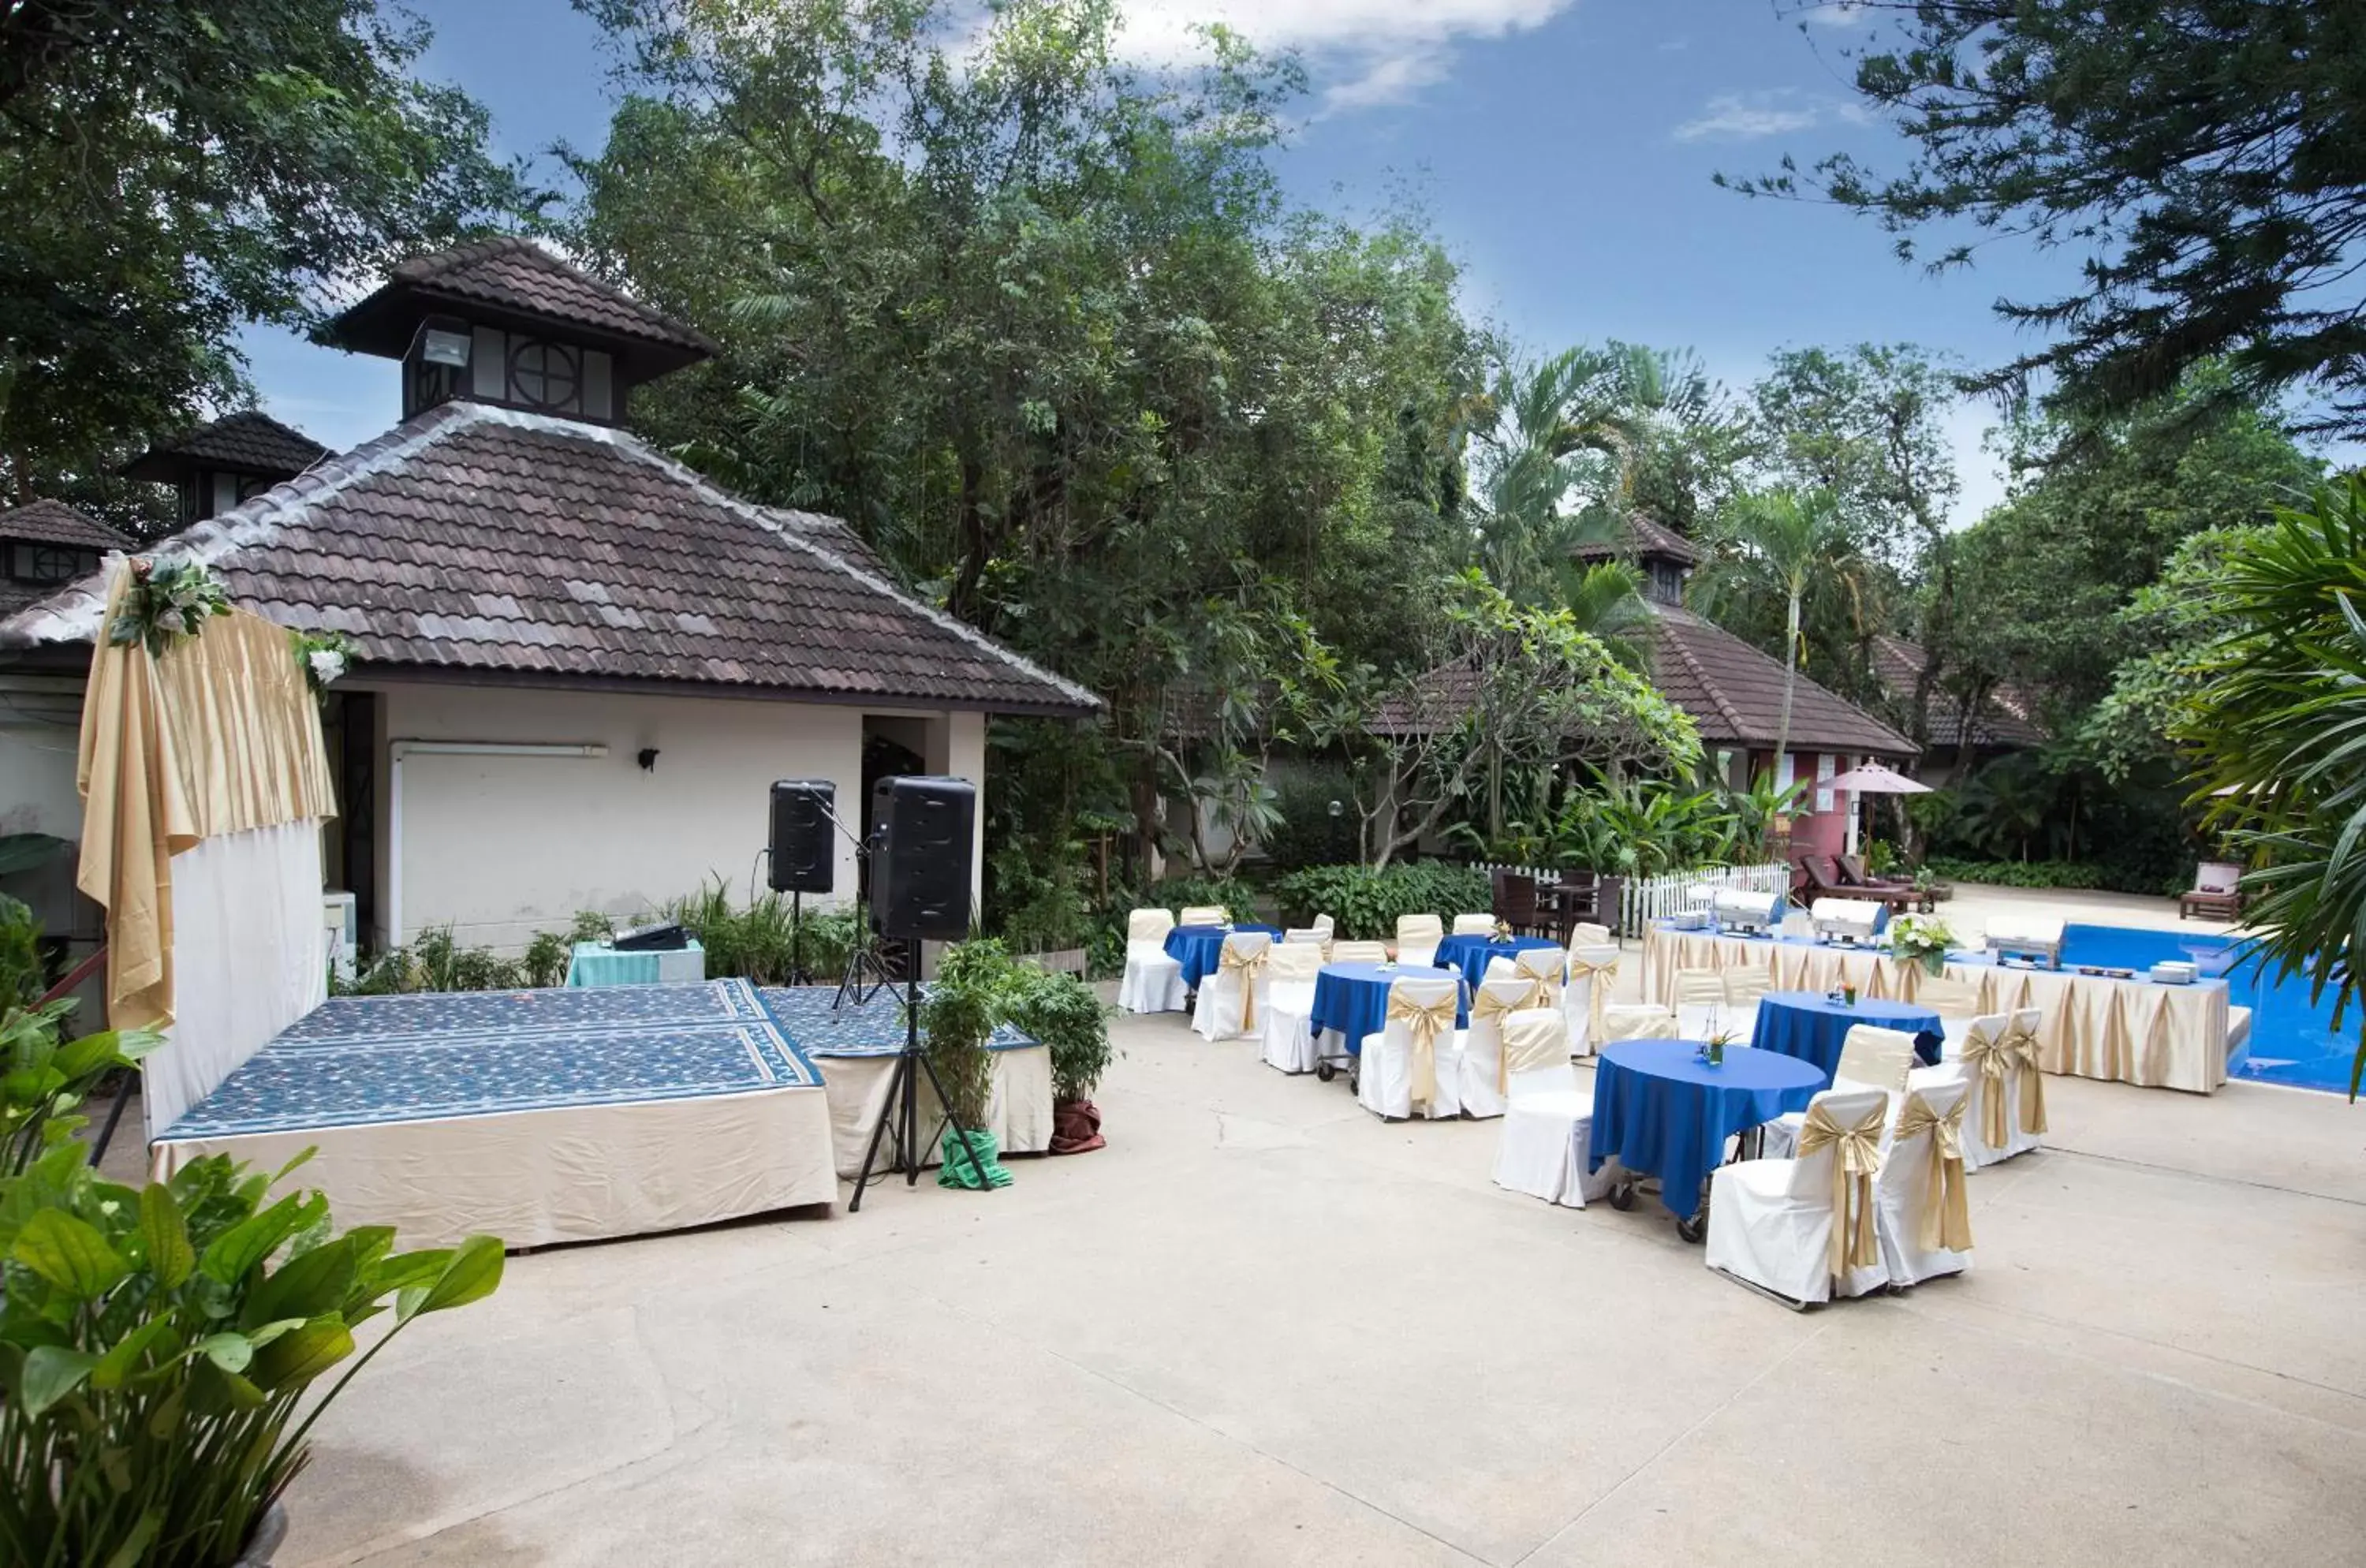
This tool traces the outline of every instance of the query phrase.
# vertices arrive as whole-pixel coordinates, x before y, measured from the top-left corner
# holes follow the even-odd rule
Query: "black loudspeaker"
[[[874,784],[872,801],[874,840],[870,874],[870,902],[873,926],[881,935],[896,940],[962,941],[971,933],[970,893],[975,812],[975,786],[958,777],[898,776],[884,777]]]
[[[775,892],[826,895],[833,890],[835,857],[831,819],[835,787],[831,780],[780,780],[772,784],[769,848],[769,886]]]

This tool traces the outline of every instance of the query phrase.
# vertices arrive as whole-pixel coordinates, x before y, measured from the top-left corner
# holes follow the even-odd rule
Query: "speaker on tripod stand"
[[[849,1210],[857,1213],[883,1136],[893,1123],[898,1150],[891,1169],[906,1173],[908,1186],[916,1184],[924,1155],[918,1124],[917,1074],[926,1073],[985,1190],[986,1167],[971,1132],[955,1122],[944,1089],[921,1049],[918,1029],[918,972],[922,941],[961,941],[969,935],[971,879],[975,829],[975,788],[962,779],[900,775],[879,780],[872,793],[875,839],[870,865],[870,921],[879,936],[906,943],[906,1043],[897,1059],[881,1121],[874,1130]]]
[[[773,892],[790,892],[793,905],[789,986],[806,986],[814,982],[802,964],[802,898],[806,894],[828,895],[834,887],[834,781],[824,779],[777,780],[771,787],[768,851],[768,885]]]

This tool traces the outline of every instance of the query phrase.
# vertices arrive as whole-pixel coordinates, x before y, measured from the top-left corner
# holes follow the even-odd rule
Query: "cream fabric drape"
[[[85,807],[77,885],[107,910],[109,1020],[116,1028],[163,1026],[174,1019],[174,918],[170,858],[207,838],[334,816],[334,795],[315,702],[291,652],[287,630],[246,611],[232,611],[156,658],[140,645],[117,646],[107,640],[130,583],[129,562],[118,562],[94,651],[80,739],[77,779]]]
[[[2210,1094],[2225,1083],[2230,998],[2223,981],[2177,986],[1957,961],[1945,966],[1944,976],[1973,988],[1981,1015],[2036,1008],[2045,1017],[2037,1036],[2039,1066],[2047,1072]],[[1918,1000],[1923,973],[1918,964],[1899,964],[1884,953],[1653,928],[1645,937],[1646,996],[1667,1003],[1679,968],[1771,965],[1776,988],[1823,991],[1847,982],[1869,997]]]

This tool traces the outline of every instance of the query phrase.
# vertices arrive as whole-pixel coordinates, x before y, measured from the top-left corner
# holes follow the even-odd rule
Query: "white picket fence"
[[[1696,867],[1645,878],[1627,878],[1621,890],[1620,935],[1639,938],[1652,922],[1693,907],[1692,890],[1701,886],[1761,893],[1786,893],[1790,886],[1790,868],[1781,863]],[[1475,868],[1489,874],[1500,870],[1551,882],[1563,874],[1560,869],[1479,862]]]

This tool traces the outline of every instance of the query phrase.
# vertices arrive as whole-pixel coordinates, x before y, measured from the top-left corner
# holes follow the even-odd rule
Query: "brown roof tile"
[[[1571,553],[1579,561],[1595,561],[1620,558],[1640,559],[1655,557],[1667,558],[1687,568],[1697,565],[1701,558],[1694,547],[1682,536],[1645,513],[1636,511],[1626,515],[1615,538],[1579,546]]]
[[[386,284],[329,323],[321,336],[355,351],[398,356],[406,351],[418,315],[440,303],[448,308],[488,307],[500,313],[568,323],[592,333],[659,348],[663,366],[678,366],[713,354],[713,341],[553,254],[529,238],[505,236],[471,243],[400,263]]]
[[[289,626],[346,630],[367,661],[387,665],[723,685],[852,700],[894,699],[1008,712],[1090,713],[1098,699],[897,590],[832,519],[789,525],[774,513],[741,502],[621,432],[468,402],[445,405],[178,536],[159,552],[211,560],[233,598]],[[93,636],[101,607],[96,578],[0,625],[0,642],[61,641]]]
[[[1973,745],[2029,748],[2042,745],[2048,737],[2045,728],[2036,721],[2034,704],[2020,688],[2007,684],[1995,687],[1972,721]],[[1910,705],[1914,687],[1925,660],[1925,650],[1920,646],[1895,636],[1880,636],[1873,641],[1874,672],[1901,708]],[[1962,743],[1960,705],[1942,695],[1933,697],[1928,717],[1931,745],[1953,747]]]
[[[44,498],[0,513],[0,539],[29,541],[102,550],[130,549],[133,542],[126,536],[64,503]]]
[[[129,477],[173,482],[187,466],[203,465],[277,477],[294,476],[331,455],[327,447],[257,410],[238,412],[156,444],[123,469]]]

